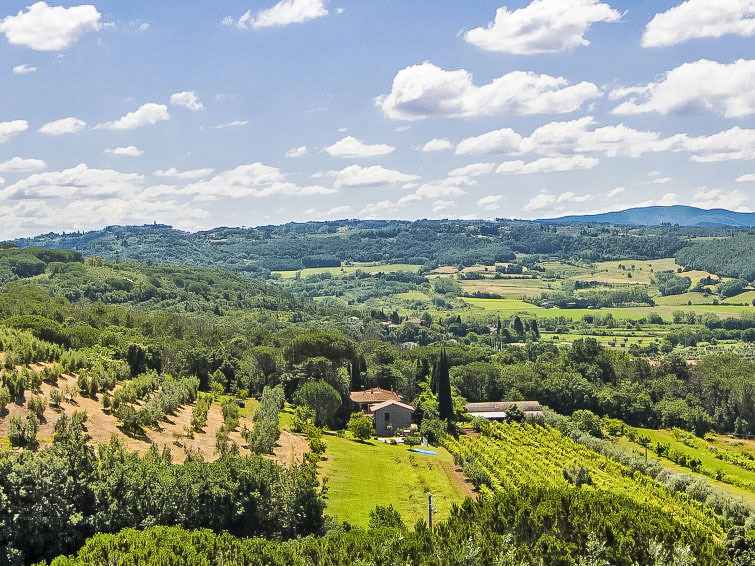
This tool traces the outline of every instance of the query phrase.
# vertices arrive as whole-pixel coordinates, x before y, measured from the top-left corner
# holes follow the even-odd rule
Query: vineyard
[[[564,436],[552,427],[511,423],[488,426],[480,436],[463,437],[458,441],[450,440],[446,446],[483,493],[518,490],[522,488],[563,488],[575,483],[572,477],[580,469],[587,480],[576,484],[590,483],[580,489],[594,489],[625,497],[641,505],[662,510],[684,525],[722,537],[723,530],[714,514],[683,493],[672,494],[660,483],[638,472],[634,472],[608,458],[596,453]]]

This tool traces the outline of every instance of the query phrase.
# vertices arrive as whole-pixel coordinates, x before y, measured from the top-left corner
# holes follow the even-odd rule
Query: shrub
[[[347,427],[350,433],[358,440],[365,440],[371,437],[374,431],[373,421],[366,415],[362,413],[353,413],[350,418]]]
[[[45,398],[40,396],[31,396],[27,403],[27,407],[31,413],[35,415],[40,422],[43,419],[43,415],[47,405]]]

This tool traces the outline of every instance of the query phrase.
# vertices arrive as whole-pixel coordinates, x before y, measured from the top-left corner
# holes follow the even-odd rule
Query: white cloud
[[[27,130],[28,128],[28,122],[25,120],[14,120],[12,121],[0,122],[0,143],[4,143],[13,137]]]
[[[394,146],[383,144],[367,144],[359,140],[352,136],[347,136],[332,145],[325,148],[325,151],[331,156],[343,158],[357,158],[383,156],[391,153],[395,150]]]
[[[466,193],[463,187],[475,185],[477,181],[464,177],[450,177],[445,179],[430,181],[419,186],[413,194],[403,197],[399,200],[399,204],[403,204],[414,200],[429,199],[435,199],[443,197],[451,197],[460,196]]]
[[[611,199],[626,191],[626,187],[621,186],[610,190],[605,193],[604,198],[605,199]]]
[[[93,5],[83,5],[66,8],[60,6],[52,7],[41,1],[28,6],[27,11],[20,10],[15,16],[8,16],[0,21],[0,32],[5,34],[10,44],[28,47],[40,51],[56,51],[66,49],[86,33],[99,31],[100,27],[99,23],[101,15]]]
[[[555,202],[557,197],[545,189],[541,189],[538,194],[533,197],[523,206],[521,210],[526,212],[540,210],[546,208]]]
[[[14,157],[7,161],[0,163],[0,172],[5,173],[12,173],[36,171],[47,168],[45,161],[38,159],[33,159]]]
[[[178,190],[182,194],[195,195],[195,200],[213,200],[223,197],[237,198],[246,197],[300,196],[331,194],[337,189],[317,185],[300,186],[286,179],[286,175],[277,168],[257,162],[250,164],[241,165],[231,170],[223,171],[205,181],[198,181]]]
[[[301,23],[328,15],[324,0],[282,0],[270,8],[262,10],[254,14],[249,10],[236,21],[236,27],[240,29],[258,29],[270,27],[281,27],[296,23]],[[234,21],[225,17],[222,23],[228,25]]]
[[[455,207],[455,202],[448,200],[438,200],[433,203],[432,212],[436,214],[444,210]]]
[[[169,120],[170,116],[165,105],[153,103],[146,103],[135,111],[127,113],[126,115],[115,121],[98,124],[95,128],[101,128],[119,130],[127,130],[132,129],[146,125],[152,125],[160,121]]]
[[[657,177],[648,182],[654,184],[665,184],[670,182],[674,179],[670,177]]]
[[[0,185],[4,184],[5,183],[5,179],[1,177],[0,178]]]
[[[678,199],[676,193],[671,192],[663,195],[657,202],[657,206],[670,206],[678,204]]]
[[[629,98],[612,110],[613,114],[636,114],[650,112],[667,113],[711,112],[727,118],[743,117],[755,113],[755,89],[752,88],[755,83],[755,60],[747,60],[741,59],[729,64],[725,64],[703,59],[693,62],[685,63],[666,73],[661,80],[645,85],[617,89],[610,94],[613,99]]]
[[[738,126],[709,136],[690,137],[686,134],[679,134],[669,138],[669,142],[672,146],[674,151],[685,151],[693,153],[692,160],[698,162],[712,162],[732,160],[750,160],[755,159],[755,129],[743,129]]]
[[[377,97],[376,103],[388,118],[396,120],[419,120],[431,117],[476,117],[500,115],[520,115],[574,112],[586,102],[601,96],[598,87],[591,82],[581,82],[572,86],[565,78],[531,72],[515,71],[505,74],[482,86],[473,85],[471,73],[463,69],[447,71],[428,62],[400,69],[394,78],[391,93]]]
[[[342,216],[347,214],[351,211],[351,207],[347,205],[342,205],[340,206],[334,207],[325,212],[325,216],[333,217],[338,216]]]
[[[26,64],[22,64],[13,67],[12,70],[13,74],[19,75],[23,75],[33,73],[37,71],[39,67],[33,66]]]
[[[298,158],[303,156],[307,154],[308,150],[307,146],[303,145],[302,146],[296,147],[290,149],[286,152],[285,157],[290,158]]]
[[[196,179],[205,177],[214,172],[214,169],[210,168],[196,169],[192,170],[180,171],[175,168],[170,168],[166,170],[158,170],[154,171],[153,175],[160,177],[183,179]]]
[[[556,198],[556,203],[577,203],[586,202],[592,200],[593,198],[591,194],[578,195],[570,191],[562,193]]]
[[[113,149],[106,149],[105,153],[118,156],[123,156],[136,157],[141,156],[144,152],[136,147],[132,145],[131,146],[121,147],[117,147]]]
[[[0,191],[0,198],[11,200],[24,199],[37,199],[60,198],[72,199],[81,198],[97,198],[106,199],[120,196],[126,198],[137,190],[143,179],[143,175],[122,173],[114,170],[104,169],[92,169],[83,163],[65,170],[33,174]]]
[[[464,40],[484,50],[517,54],[553,53],[589,45],[589,41],[584,38],[584,34],[593,23],[602,22],[618,22],[622,15],[609,5],[595,0],[533,0],[528,6],[511,11],[504,6],[496,11],[495,20],[484,27],[474,28],[464,34]]]
[[[197,111],[204,110],[204,107],[195,91],[182,91],[171,95],[170,100],[170,104],[184,107],[193,111]]]
[[[675,45],[695,38],[718,38],[724,35],[733,34],[747,37],[755,34],[755,3],[751,0],[688,0],[664,12],[656,14],[647,25],[642,38],[642,46],[647,47],[663,47]]]
[[[38,131],[43,134],[56,136],[59,135],[76,133],[82,130],[86,127],[86,122],[74,117],[68,117],[44,124]]]
[[[359,216],[365,219],[372,219],[383,218],[394,215],[399,210],[397,204],[389,200],[384,200],[379,202],[369,203],[360,211]]]
[[[692,206],[705,209],[721,208],[731,210],[742,209],[749,200],[748,195],[736,189],[727,192],[719,189],[708,189],[702,186],[695,194],[693,198]]]
[[[430,140],[420,147],[420,151],[427,152],[434,152],[447,150],[453,148],[453,145],[448,138],[435,138]]]
[[[451,177],[474,177],[491,173],[495,165],[492,163],[473,163],[449,171],[448,176]]]
[[[489,211],[494,211],[499,208],[502,197],[501,195],[489,195],[479,199],[477,202],[477,207],[484,210]]]
[[[755,182],[755,174],[746,174],[742,175],[736,179],[736,182]]]
[[[599,163],[599,159],[580,155],[575,155],[568,157],[544,157],[528,163],[520,160],[503,162],[497,167],[496,172],[502,174],[510,173],[515,174],[527,174],[553,172],[560,172],[591,169]]]
[[[404,183],[420,179],[420,175],[408,174],[399,171],[387,169],[378,165],[366,167],[362,167],[358,165],[351,165],[337,171],[329,171],[322,175],[335,178],[334,187],[375,187],[389,184]]]
[[[216,129],[220,129],[232,127],[238,127],[247,125],[251,122],[248,120],[236,120],[228,122],[219,124],[213,127]]]
[[[521,135],[509,128],[504,128],[484,133],[478,136],[470,137],[463,140],[458,144],[455,152],[457,155],[472,154],[518,153],[522,151],[522,145],[523,139]]]

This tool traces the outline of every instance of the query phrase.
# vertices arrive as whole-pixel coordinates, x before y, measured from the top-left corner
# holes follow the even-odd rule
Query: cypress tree
[[[439,408],[439,414],[440,418],[450,422],[453,418],[453,409],[449,371],[448,362],[445,350],[442,349],[438,364],[437,377],[438,398]]]
[[[433,364],[432,370],[430,378],[430,389],[433,394],[438,394],[438,364],[437,359]]]

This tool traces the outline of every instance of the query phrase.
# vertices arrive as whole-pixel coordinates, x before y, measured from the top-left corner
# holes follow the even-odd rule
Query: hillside
[[[537,222],[552,223],[595,223],[621,225],[657,226],[665,224],[696,227],[755,227],[755,213],[744,213],[721,209],[702,209],[689,206],[675,205],[673,206],[657,206],[632,208],[620,211],[588,215],[576,215],[547,219],[541,219]]]

